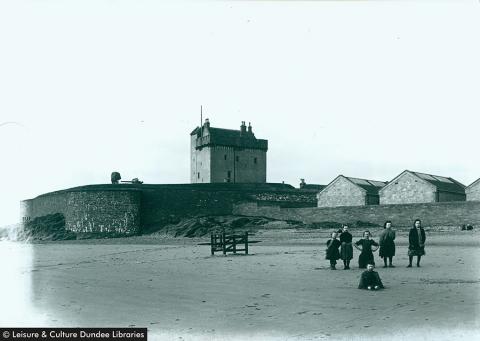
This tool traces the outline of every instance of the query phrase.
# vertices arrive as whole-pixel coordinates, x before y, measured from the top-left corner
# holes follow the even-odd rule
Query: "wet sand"
[[[421,267],[405,268],[408,262],[406,232],[400,232],[397,238],[397,255],[394,259],[395,268],[382,268],[383,263],[376,252],[377,269],[386,287],[383,291],[373,292],[356,289],[361,272],[357,265],[358,250],[354,252],[351,270],[330,270],[328,261],[324,259],[326,232],[284,230],[280,231],[260,231],[252,238],[263,242],[250,245],[251,255],[210,256],[209,246],[195,245],[207,239],[174,239],[155,237],[32,244],[33,262],[24,268],[23,274],[31,283],[30,303],[43,317],[42,324],[46,327],[64,326],[148,327],[150,340],[169,340],[174,339],[197,340],[250,339],[257,340],[273,339],[284,340],[336,339],[357,340],[385,339],[442,340],[470,339],[480,336],[480,234],[475,231],[450,233],[432,232],[427,234],[427,255],[423,257]],[[355,241],[360,232],[353,231]]]

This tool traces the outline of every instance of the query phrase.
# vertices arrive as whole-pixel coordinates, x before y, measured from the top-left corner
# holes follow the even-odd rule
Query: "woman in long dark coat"
[[[387,266],[387,259],[388,257],[390,267],[394,267],[392,263],[393,256],[395,256],[395,245],[394,241],[396,236],[395,231],[391,228],[392,224],[391,221],[386,221],[384,224],[384,230],[380,236],[379,243],[380,244],[379,255],[384,261],[384,268],[388,267]]]
[[[339,248],[341,244],[339,240],[337,238],[337,232],[334,232],[331,234],[332,238],[327,241],[326,258],[328,260],[330,260],[330,267],[332,270],[336,270],[336,264],[338,259],[340,259],[340,255]]]
[[[409,247],[408,251],[409,261],[409,265],[406,267],[412,267],[413,256],[417,256],[417,267],[420,267],[421,256],[425,255],[425,245],[426,235],[424,230],[421,224],[421,220],[417,218],[414,222],[413,226],[410,230],[409,235]]]
[[[349,265],[350,261],[353,257],[352,236],[348,231],[348,227],[347,225],[343,225],[343,227],[342,232],[340,236],[341,248],[340,254],[344,264],[344,269],[350,269]]]
[[[366,268],[368,263],[369,264],[375,265],[374,259],[373,252],[377,250],[379,246],[379,244],[370,238],[370,231],[365,231],[363,235],[363,239],[361,239],[354,244],[357,249],[361,251],[358,261],[359,263],[359,268]],[[372,246],[376,247],[372,249]]]

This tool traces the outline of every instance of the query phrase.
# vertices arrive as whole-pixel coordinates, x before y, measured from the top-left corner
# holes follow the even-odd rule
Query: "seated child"
[[[358,288],[360,289],[364,289],[373,290],[383,289],[384,287],[380,278],[379,274],[375,271],[373,271],[375,265],[371,264],[367,264],[367,270],[362,273],[360,281]]]

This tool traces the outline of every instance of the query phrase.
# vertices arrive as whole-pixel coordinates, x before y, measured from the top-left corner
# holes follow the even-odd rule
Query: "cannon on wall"
[[[121,181],[121,176],[119,172],[115,172],[115,171],[111,173],[111,183],[114,184],[118,184],[119,182],[120,179]]]

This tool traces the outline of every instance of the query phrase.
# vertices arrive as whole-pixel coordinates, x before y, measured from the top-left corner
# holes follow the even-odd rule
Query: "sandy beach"
[[[251,238],[263,242],[251,245],[249,255],[210,256],[209,246],[196,245],[208,239],[167,238],[148,236],[130,238],[39,243],[30,245],[32,260],[21,267],[23,280],[30,283],[29,306],[41,315],[44,327],[76,327],[148,327],[150,340],[211,340],[242,339],[308,340],[312,339],[351,340],[389,339],[438,340],[467,339],[480,335],[480,273],[478,266],[480,259],[480,235],[477,231],[453,232],[428,232],[426,251],[421,267],[405,268],[408,262],[406,232],[400,231],[397,238],[397,255],[394,259],[395,268],[383,268],[382,260],[375,254],[377,269],[386,287],[383,291],[373,292],[356,289],[361,272],[357,265],[358,251],[354,252],[351,270],[330,270],[324,253],[328,230],[260,230]],[[353,231],[355,241],[362,231]],[[26,326],[23,321],[16,321],[18,326]]]

